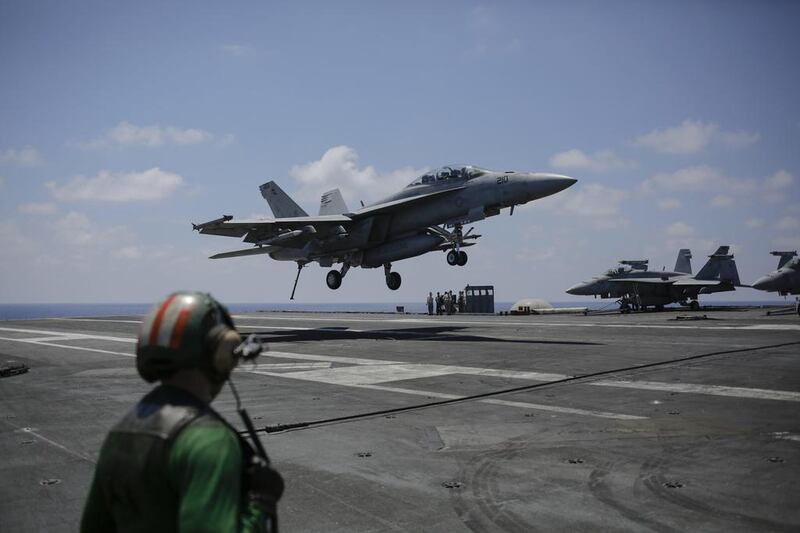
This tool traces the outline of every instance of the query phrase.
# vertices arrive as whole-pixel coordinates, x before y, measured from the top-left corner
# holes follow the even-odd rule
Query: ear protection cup
[[[234,349],[241,344],[242,340],[240,334],[235,330],[223,324],[218,324],[209,331],[206,344],[206,367],[217,377],[223,380],[227,378],[238,362],[238,358],[234,353]]]

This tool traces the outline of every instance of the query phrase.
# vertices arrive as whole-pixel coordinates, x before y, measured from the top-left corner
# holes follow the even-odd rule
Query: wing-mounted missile
[[[619,264],[630,266],[634,270],[640,270],[645,271],[648,269],[649,259],[640,259],[632,260],[624,259],[619,261]]]
[[[258,246],[265,245],[270,246],[281,245],[286,246],[292,241],[300,237],[315,235],[317,232],[316,228],[312,225],[307,225],[301,229],[286,231],[277,235],[255,242]]]
[[[206,222],[198,224],[192,223],[193,230],[202,232],[203,229],[218,225],[233,219],[233,215],[223,215],[222,217]]]

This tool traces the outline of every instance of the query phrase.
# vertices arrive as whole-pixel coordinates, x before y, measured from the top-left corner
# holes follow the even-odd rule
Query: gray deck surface
[[[674,321],[680,311],[632,315],[512,317],[257,313],[234,317],[242,331],[268,335],[270,351],[253,366],[236,371],[235,382],[257,426],[298,423],[422,404],[657,362],[667,364],[444,405],[265,435],[262,440],[288,484],[280,509],[283,531],[687,531],[799,531],[800,525],[800,321],[797,316],[766,317],[763,310],[727,311],[703,311],[711,320]],[[30,373],[0,379],[0,528],[4,532],[75,531],[99,449],[106,432],[150,387],[137,377],[132,360],[139,317],[106,317],[95,319],[58,319],[0,322],[0,362],[14,360],[30,365]],[[240,427],[227,388],[213,405]],[[688,361],[667,363],[684,357],[715,354]]]

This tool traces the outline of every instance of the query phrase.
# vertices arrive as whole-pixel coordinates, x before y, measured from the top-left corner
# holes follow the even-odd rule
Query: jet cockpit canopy
[[[605,277],[614,277],[632,271],[632,268],[629,266],[618,266],[608,269],[605,274]]]
[[[444,166],[427,172],[413,181],[406,187],[411,187],[425,184],[426,185],[452,180],[457,180],[464,179],[469,180],[480,176],[488,171],[471,165],[453,165],[451,166]]]

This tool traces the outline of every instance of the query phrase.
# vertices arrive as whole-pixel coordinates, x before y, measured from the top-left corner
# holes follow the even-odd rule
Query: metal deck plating
[[[709,320],[678,321],[674,312],[631,315],[510,317],[257,313],[234,317],[241,330],[267,336],[270,348],[255,365],[237,370],[235,381],[257,427],[270,427],[263,435],[267,449],[288,482],[280,507],[284,531],[357,531],[706,530],[796,530],[800,528],[800,321],[794,316],[765,317],[763,310],[703,312]],[[149,387],[137,377],[132,359],[140,316],[0,322],[0,360],[25,363],[30,372],[0,379],[0,528],[5,531],[75,531],[100,445],[107,430]],[[226,389],[213,405],[235,423],[232,397]]]

